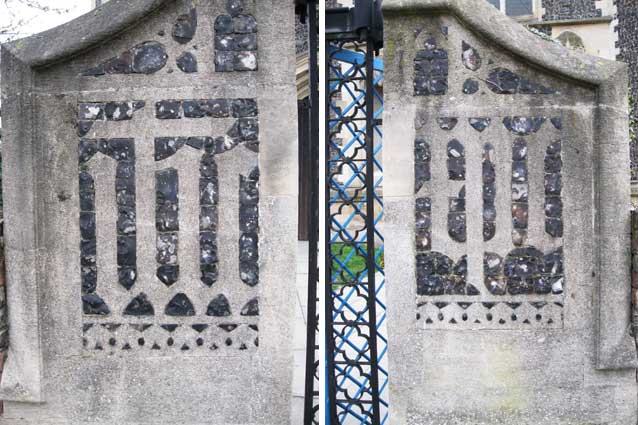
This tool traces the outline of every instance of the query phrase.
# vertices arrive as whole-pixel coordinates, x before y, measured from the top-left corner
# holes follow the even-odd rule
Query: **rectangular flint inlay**
[[[78,105],[79,165],[79,256],[81,271],[82,345],[87,352],[111,354],[131,351],[142,355],[163,355],[169,350],[189,355],[213,355],[237,351],[254,351],[258,348],[259,294],[259,130],[257,102],[253,99],[211,99],[105,102],[83,102]],[[194,128],[208,128],[195,134],[174,134],[170,129],[177,120],[209,120],[210,124]]]

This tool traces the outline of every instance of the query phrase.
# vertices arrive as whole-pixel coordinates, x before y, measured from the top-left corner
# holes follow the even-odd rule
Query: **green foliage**
[[[366,270],[366,258],[360,251],[353,253],[354,248],[342,243],[335,243],[331,245],[332,258],[333,258],[332,264],[333,278],[335,272],[340,272],[338,277],[334,279],[336,282],[340,282],[353,280],[352,275],[347,272],[339,263],[346,265],[347,269],[357,276]],[[377,264],[382,270],[384,267],[384,253],[377,249]]]

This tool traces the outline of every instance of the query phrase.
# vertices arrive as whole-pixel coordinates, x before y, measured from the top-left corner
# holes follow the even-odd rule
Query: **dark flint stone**
[[[448,176],[450,180],[461,181],[465,179],[465,158],[461,157],[462,158],[452,158],[447,160],[448,170]]]
[[[127,290],[130,290],[134,285],[136,281],[137,276],[137,272],[135,268],[129,267],[123,267],[118,269],[118,283]]]
[[[547,197],[545,200],[545,213],[547,217],[552,217],[559,218],[562,216],[562,212],[563,208],[561,198],[559,197]]]
[[[503,279],[496,277],[485,277],[484,282],[485,286],[492,295],[500,296],[506,294],[506,283],[501,280]],[[490,320],[489,316],[487,320]]]
[[[463,198],[450,197],[448,200],[449,208],[449,212],[465,212],[465,199]]]
[[[244,143],[244,147],[252,152],[257,153],[259,153],[259,142],[257,141],[249,141]]]
[[[230,51],[234,50],[234,35],[215,35],[215,49],[221,51]]]
[[[136,236],[118,236],[117,241],[117,260],[118,266],[135,266],[136,260]]]
[[[496,219],[496,210],[494,204],[488,202],[484,202],[483,209],[483,219],[486,221],[495,221]]]
[[[254,298],[249,301],[246,304],[242,309],[240,314],[242,315],[240,316],[259,316],[259,305],[258,298]]]
[[[229,72],[234,71],[235,57],[234,52],[228,51],[215,51],[215,72]]]
[[[492,277],[497,277],[502,275],[503,267],[503,259],[499,255],[494,253],[486,252],[484,255],[483,263],[485,276]]]
[[[430,62],[430,78],[442,78],[447,77],[449,72],[449,68],[447,59],[435,59]]]
[[[117,163],[116,172],[116,189],[126,189],[134,191],[135,185],[135,163],[127,161],[121,161]]]
[[[186,44],[191,41],[194,37],[197,29],[197,12],[195,8],[192,8],[188,14],[184,14],[179,16],[176,21],[173,28],[172,35],[174,40],[181,44]]]
[[[508,279],[507,286],[507,290],[510,295],[514,295],[531,294],[534,292],[534,279],[524,279],[512,278]]]
[[[253,71],[257,69],[257,56],[255,52],[247,51],[244,51],[235,53],[234,58],[234,62],[233,66],[235,71]]]
[[[556,129],[561,130],[563,126],[562,119],[561,117],[552,117],[551,120],[552,123]]]
[[[559,276],[563,275],[564,271],[563,260],[563,251],[562,247],[552,252],[544,257],[544,261],[543,272],[551,276]]]
[[[137,111],[145,107],[146,106],[146,102],[144,101],[135,101],[131,104],[133,105],[133,110],[136,111]]]
[[[252,262],[240,262],[239,267],[239,272],[242,282],[249,286],[254,287],[259,283],[259,269],[256,263]]]
[[[561,219],[557,218],[549,218],[545,220],[545,229],[546,233],[553,237],[559,238],[563,236],[563,223]]]
[[[483,225],[483,239],[484,241],[488,241],[494,238],[496,231],[496,224],[493,222],[484,222]]]
[[[122,206],[118,206],[117,234],[123,234],[128,235],[136,233],[136,215],[135,208]]]
[[[477,50],[472,47],[464,41],[462,43],[462,58],[464,66],[468,69],[473,71],[477,71],[481,67],[482,63],[481,57]]]
[[[529,188],[527,184],[511,184],[512,194],[512,201],[519,202],[528,202],[528,196]]]
[[[200,150],[206,145],[211,142],[208,141],[213,139],[212,138],[206,137],[189,137],[186,142],[186,146],[187,145],[195,149]]]
[[[209,325],[205,324],[194,324],[190,327],[199,333],[201,333],[207,329]]]
[[[154,139],[154,155],[155,161],[160,161],[168,158],[175,154],[178,150],[182,148],[186,142],[187,138],[163,137],[159,137]]]
[[[211,264],[217,264],[219,260],[218,259],[217,251],[216,234],[213,232],[200,232],[199,241],[200,239],[200,264],[210,265]]]
[[[543,277],[538,278],[534,279],[533,284],[534,282],[534,292],[537,294],[548,294],[551,292],[552,288],[551,282],[547,279]]]
[[[527,238],[527,234],[526,230],[520,229],[513,229],[512,232],[512,241],[514,245],[519,246],[523,245]]]
[[[90,240],[95,239],[96,232],[96,228],[95,213],[93,212],[80,212],[80,225],[81,235],[82,239],[86,240]]]
[[[179,265],[162,265],[157,268],[156,275],[159,280],[168,287],[172,286],[174,284],[178,281],[179,277]]]
[[[200,212],[200,230],[205,231],[210,231],[217,232],[218,218],[217,210],[216,206],[202,206]]]
[[[209,303],[206,314],[207,316],[218,317],[227,317],[232,315],[230,305],[228,300],[222,293],[214,299]]]
[[[466,278],[467,276],[467,256],[465,255],[460,258],[460,259],[454,266],[453,270],[453,274],[460,277]]]
[[[518,92],[520,81],[520,77],[508,69],[502,68],[496,68],[495,70],[491,71],[488,77],[487,82],[488,87],[495,93],[500,94],[515,94]]]
[[[239,257],[240,261],[245,262],[256,262],[258,258],[258,238],[257,234],[253,233],[245,233],[241,235],[239,242]]]
[[[448,141],[447,150],[448,158],[460,158],[464,156],[464,147],[458,140],[454,139],[449,142]]]
[[[512,203],[512,220],[514,228],[519,229],[526,229],[528,226],[528,203]]]
[[[183,52],[176,60],[176,65],[182,72],[187,73],[194,73],[198,72],[198,63],[196,57],[192,53],[188,52]]]
[[[479,89],[479,82],[476,80],[472,79],[468,79],[464,82],[463,87],[463,93],[468,94],[475,94]]]
[[[169,316],[176,316],[180,317],[187,316],[194,316],[196,313],[193,305],[187,296],[183,293],[179,293],[168,303],[165,309],[165,314]]]
[[[132,119],[133,115],[133,107],[132,103],[126,102],[109,102],[105,104],[105,113],[107,120],[112,121],[123,121]]]
[[[107,74],[115,74],[113,75],[121,74],[125,75],[133,73],[133,51],[126,51],[121,54],[117,57],[112,58],[103,63],[101,66]]]
[[[110,314],[110,309],[103,300],[103,299],[96,294],[93,293],[89,294],[85,294],[82,296],[83,306],[83,310],[84,314],[91,315],[99,315],[104,316]]]
[[[207,178],[200,178],[200,205],[217,205],[219,198],[219,193],[218,182],[216,177],[211,177]]]
[[[482,170],[483,182],[486,183],[490,183],[490,184],[495,182],[496,174],[495,168],[493,163],[489,160],[484,160],[482,164]]]
[[[431,211],[431,199],[427,197],[423,198],[417,198],[415,202],[415,205],[416,211],[421,212],[425,212],[430,213]]]
[[[228,15],[219,15],[216,19],[214,25],[215,32],[218,34],[233,34],[233,18]]]
[[[527,79],[521,79],[519,91],[520,94],[553,94],[557,92],[554,89],[546,87],[540,84],[531,81]]]
[[[257,119],[251,118],[242,118],[238,120],[239,122],[239,128],[240,136],[243,141],[254,141],[258,139],[259,126]]]
[[[431,234],[429,228],[417,228],[415,235],[415,241],[417,252],[428,251],[431,249]]]
[[[177,233],[159,233],[156,242],[157,247],[156,260],[159,264],[166,265],[177,265],[178,241],[178,237]]]
[[[105,70],[105,64],[101,64],[96,67],[92,68],[86,70],[81,73],[81,76],[92,76],[96,77],[100,76],[105,75],[106,71]]]
[[[483,200],[487,202],[488,204],[492,204],[496,197],[496,185],[493,183],[484,183],[483,186]]]
[[[545,159],[545,172],[548,173],[560,173],[560,172],[562,168],[562,160],[560,156],[546,156]]]
[[[424,276],[417,278],[417,294],[423,296],[434,296],[443,295],[445,291],[444,283],[445,279],[441,276]]]
[[[246,178],[244,175],[240,175],[240,185],[239,200],[241,204],[248,205],[254,205],[258,204],[259,200],[259,181],[250,178]]]
[[[131,161],[135,159],[134,139],[125,139],[116,138],[112,139],[98,139],[98,151],[118,161]]]
[[[241,34],[245,34],[257,32],[257,23],[255,19],[252,15],[239,15],[232,18],[233,22],[233,29],[234,33]]]
[[[178,206],[174,204],[165,204],[159,205],[156,209],[156,229],[161,232],[179,231],[179,216]]]
[[[564,278],[562,277],[555,277],[550,279],[549,278],[549,283],[551,286],[553,295],[554,294],[561,294],[565,291],[563,286],[564,282]],[[561,305],[559,304],[557,303],[557,305]]]
[[[470,118],[469,121],[470,125],[476,130],[480,132],[482,132],[490,126],[491,120],[490,118]]]
[[[95,258],[97,250],[96,249],[96,239],[89,239],[87,240],[81,240],[80,245],[81,256],[85,259],[90,259],[88,262],[89,265],[95,264]]]
[[[156,196],[158,205],[167,204],[178,204],[178,194],[179,182],[177,170],[171,168],[161,171],[156,172]]]
[[[229,101],[226,99],[209,99],[204,101],[202,107],[206,112],[207,116],[215,118],[222,118],[229,117],[230,113],[229,109],[230,107]]]
[[[135,73],[148,74],[152,74],[162,69],[166,65],[168,57],[165,48],[161,43],[155,42],[146,42],[136,46],[132,49],[133,59],[132,71]]]
[[[233,36],[233,42],[232,46],[233,50],[242,51],[252,51],[257,50],[257,38],[256,34],[238,34]]]
[[[164,100],[156,103],[156,119],[180,119],[180,114],[181,102],[177,100]]]
[[[176,324],[163,324],[165,325],[160,325],[161,328],[169,332],[170,333],[174,332],[180,325]],[[173,345],[171,344],[170,344],[168,345]]]
[[[219,275],[218,268],[217,264],[205,264],[200,266],[201,275],[201,279],[202,283],[209,287],[211,287],[218,279]]]
[[[78,123],[77,132],[79,137],[83,137],[89,133],[93,126],[93,121],[79,121]]]
[[[239,218],[239,225],[240,231],[245,232],[255,232],[258,230],[259,222],[259,213],[257,205],[240,205]]]
[[[504,273],[508,280],[508,281],[517,280],[530,280],[541,275],[543,264],[543,253],[532,247],[528,247],[524,248],[517,248],[509,253],[505,260],[504,269]]]
[[[252,117],[256,117],[258,113],[257,106],[257,102],[253,99],[234,99],[232,102],[232,107],[233,117],[240,118]]]
[[[458,123],[458,119],[457,118],[449,117],[442,117],[436,119],[437,123],[442,130],[444,130],[448,131],[453,130]]]
[[[94,266],[83,266],[81,268],[82,290],[82,294],[87,294],[94,293],[97,287],[97,268]]]
[[[204,155],[200,164],[200,175],[205,179],[217,177],[218,173],[218,168],[213,155]]]
[[[80,103],[78,109],[78,119],[81,120],[91,121],[102,120],[104,119],[104,103]]]
[[[154,309],[151,303],[148,299],[145,293],[141,293],[133,299],[124,310],[123,314],[133,316],[152,316],[155,314]]]
[[[527,163],[523,161],[516,161],[512,163],[512,183],[526,183],[528,180],[528,174]]]
[[[511,132],[520,135],[527,135],[532,134],[538,132],[546,120],[546,117],[505,117],[503,121],[505,127]]]
[[[557,140],[549,145],[546,150],[547,155],[552,156],[556,155],[560,155],[561,151],[561,147],[562,145],[561,140]]]
[[[186,100],[181,103],[183,104],[184,116],[186,118],[202,118],[207,116],[207,112],[205,106],[206,101],[200,100]]]
[[[450,237],[454,240],[458,242],[466,242],[466,217],[464,213],[449,213],[448,216],[448,233]]]
[[[430,37],[425,40],[425,47],[426,49],[431,50],[435,49],[437,47],[437,43],[436,38],[432,37]]]
[[[480,291],[473,285],[468,283],[467,286],[466,294],[469,296],[476,296],[480,295]]]
[[[456,276],[450,276],[444,280],[444,294],[449,295],[465,295],[465,288],[466,284],[465,280],[460,278]]]
[[[240,15],[243,11],[243,7],[242,0],[227,0],[227,4],[226,8],[228,12],[231,16],[236,16]]]
[[[79,164],[83,164],[90,160],[98,151],[96,140],[90,139],[81,139],[79,145]]]
[[[527,157],[527,150],[528,152],[527,144],[525,140],[521,138],[517,138],[512,146],[512,161],[524,161]]]
[[[135,200],[136,200],[134,188],[129,188],[126,186],[131,186],[134,184],[134,180],[124,179],[116,179],[116,187],[120,186],[127,187],[122,189],[116,189],[116,202],[118,206],[134,208],[135,206]]]

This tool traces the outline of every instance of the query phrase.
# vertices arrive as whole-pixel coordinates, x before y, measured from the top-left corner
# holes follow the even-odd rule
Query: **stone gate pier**
[[[386,267],[388,302],[391,419],[394,424],[635,424],[637,408],[636,349],[630,330],[630,201],[627,105],[627,73],[625,65],[579,54],[537,37],[481,0],[388,0],[384,2],[386,60],[384,135]]]
[[[296,264],[297,200],[296,104],[293,3],[270,0],[113,0],[67,25],[2,47],[2,104],[6,138],[3,144],[3,180],[10,336],[10,348],[0,388],[0,398],[5,400],[4,424],[193,424],[289,424],[292,370],[291,324],[295,275],[288,264]]]

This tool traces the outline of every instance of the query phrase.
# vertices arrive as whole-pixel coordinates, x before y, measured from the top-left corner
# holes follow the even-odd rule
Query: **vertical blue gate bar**
[[[383,80],[383,61],[374,58],[372,47],[353,39],[333,39],[327,45],[327,94],[328,98],[327,131],[327,236],[327,300],[330,316],[327,322],[327,368],[330,424],[385,424],[388,420],[388,401],[387,340],[385,330],[386,313],[384,300],[383,237],[378,225],[383,215],[383,202],[380,192],[383,180],[381,160],[383,99],[377,88]]]

